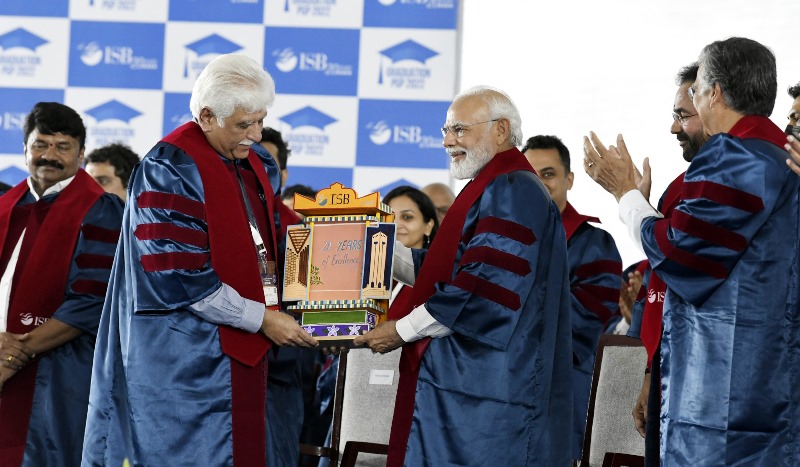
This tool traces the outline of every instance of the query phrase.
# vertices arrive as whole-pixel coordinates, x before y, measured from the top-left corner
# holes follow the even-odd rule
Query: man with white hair
[[[266,354],[272,344],[311,347],[317,344],[292,318],[278,310],[278,272],[274,215],[275,187],[279,187],[279,171],[271,158],[258,156],[249,146],[260,141],[264,117],[274,98],[274,81],[254,60],[240,55],[222,55],[208,64],[195,83],[190,103],[194,120],[175,130],[152,148],[131,176],[123,226],[98,335],[84,448],[83,465],[120,465],[125,456],[134,465],[266,465],[265,408],[267,375]]]
[[[570,388],[571,348],[566,242],[558,208],[517,146],[521,143],[521,123],[518,111],[506,93],[487,87],[475,87],[458,95],[448,110],[442,142],[452,160],[451,173],[457,179],[474,179],[459,193],[429,250],[410,250],[396,244],[395,279],[413,286],[413,295],[404,308],[392,308],[392,319],[353,341],[355,345],[365,344],[377,352],[388,352],[402,345],[400,380],[390,441],[388,465],[504,465],[567,466],[570,462],[571,392]]]

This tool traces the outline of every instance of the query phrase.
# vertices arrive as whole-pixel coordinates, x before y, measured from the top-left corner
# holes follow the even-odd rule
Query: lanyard
[[[254,213],[247,194],[242,176],[240,172],[239,162],[238,160],[234,162],[237,178],[244,202],[247,215],[250,226],[251,232],[253,238],[257,253],[259,256],[263,255],[266,259],[266,249],[255,218]]]

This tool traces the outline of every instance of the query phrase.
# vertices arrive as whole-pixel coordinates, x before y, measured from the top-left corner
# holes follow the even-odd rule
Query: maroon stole
[[[14,276],[12,300],[9,304],[7,332],[23,334],[36,328],[36,319],[27,325],[22,324],[23,315],[49,318],[63,302],[71,263],[83,220],[93,205],[105,192],[84,170],[79,169],[71,183],[61,191],[52,204],[42,201],[35,203],[27,221],[27,226]],[[16,374],[4,385],[0,401],[0,455],[3,465],[20,465],[23,459],[35,388],[35,379],[38,367],[38,359],[34,359]],[[12,210],[29,190],[28,181],[23,181],[0,198],[0,245],[5,245],[9,232]],[[14,249],[16,241],[12,241],[5,247]]]
[[[663,301],[659,301],[658,297],[665,297],[666,285],[657,274],[655,270],[651,270],[648,286],[648,296],[644,306],[640,334],[640,338],[647,352],[648,358],[648,367],[650,367],[654,353],[660,342],[662,329]],[[681,199],[681,194],[685,173],[682,173],[669,185],[664,195],[660,208],[665,218],[669,218]],[[654,297],[653,302],[649,301],[650,296]]]
[[[648,288],[656,294],[653,302],[646,301],[642,321],[640,336],[648,354],[648,366],[651,362],[655,351],[660,342],[662,329],[663,303],[658,301],[658,294],[666,292],[666,284],[658,277],[657,273],[653,270],[650,277]],[[785,134],[766,117],[749,115],[741,118],[728,132],[731,136],[743,139],[758,139],[766,141],[782,148],[785,143]],[[661,208],[665,218],[669,218],[673,210],[679,203],[684,185],[684,174],[682,174],[671,183],[665,194]]]
[[[564,210],[561,214],[562,218],[562,222],[565,229],[566,236],[566,240],[569,241],[571,237],[584,222],[593,222],[600,223],[599,219],[595,217],[579,214],[569,202],[567,202]]]
[[[425,303],[435,292],[435,285],[440,282],[448,283],[452,280],[453,268],[464,224],[470,209],[481,196],[486,188],[496,177],[515,171],[535,172],[519,150],[513,148],[501,153],[496,154],[472,181],[465,186],[449,209],[445,220],[437,233],[416,279],[410,300],[395,301],[392,308],[391,319],[395,320],[406,316],[415,308]],[[387,467],[402,467],[410,433],[418,375],[422,358],[430,342],[431,338],[424,338],[403,346],[399,367],[400,377],[390,437]]]
[[[242,204],[239,198],[240,189],[229,176],[220,155],[209,145],[202,129],[193,121],[180,126],[162,140],[181,149],[195,162],[200,175],[205,196],[205,207],[212,266],[222,281],[235,289],[240,295],[254,301],[265,302],[248,220],[241,209],[231,208]],[[266,408],[265,403],[267,361],[265,356],[272,343],[260,332],[250,333],[227,326],[219,326],[220,344],[223,352],[230,357],[232,398],[233,460],[235,465],[266,465]],[[270,223],[274,218],[274,195],[268,177],[261,161],[251,149],[248,160],[264,192],[267,206],[267,222],[269,229],[273,257],[277,259],[275,229]]]

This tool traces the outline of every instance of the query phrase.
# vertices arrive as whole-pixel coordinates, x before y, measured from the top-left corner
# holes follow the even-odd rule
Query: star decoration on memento
[[[351,325],[349,328],[349,335],[359,335],[359,332],[360,330],[358,325]]]
[[[309,334],[310,335],[314,336],[314,328],[311,326],[307,326],[304,328]]]
[[[328,336],[338,336],[339,329],[338,327],[334,325],[334,326],[327,327],[328,332]]]

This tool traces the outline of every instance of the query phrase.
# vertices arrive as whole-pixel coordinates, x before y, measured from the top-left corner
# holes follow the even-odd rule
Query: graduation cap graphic
[[[18,167],[14,166],[10,166],[0,171],[0,181],[9,185],[14,186],[16,185],[26,178],[29,174],[27,171],[23,170]]]
[[[0,48],[5,50],[17,47],[27,49],[35,53],[36,48],[50,42],[22,28],[17,28],[0,36]]]
[[[242,46],[215,33],[185,45],[185,48],[195,53],[198,57],[209,54],[223,54],[232,53],[241,50]],[[184,78],[188,77],[188,67],[189,55],[187,51],[185,57]]]
[[[392,190],[400,186],[410,186],[415,188],[419,188],[418,185],[405,179],[401,178],[386,185],[378,188],[374,191],[380,192],[383,197]]]
[[[324,131],[326,126],[337,121],[338,120],[310,106],[307,106],[291,113],[278,118],[293,128],[305,126],[310,126]]]
[[[128,124],[130,120],[143,114],[142,113],[114,99],[93,108],[86,110],[85,113],[91,116],[99,123],[103,121],[113,119],[122,121]]]
[[[386,59],[390,60],[392,64],[404,60],[412,60],[424,65],[429,58],[439,55],[439,53],[410,39],[380,51],[379,54],[383,56],[378,82],[379,84],[383,84],[383,72],[384,64]]]

